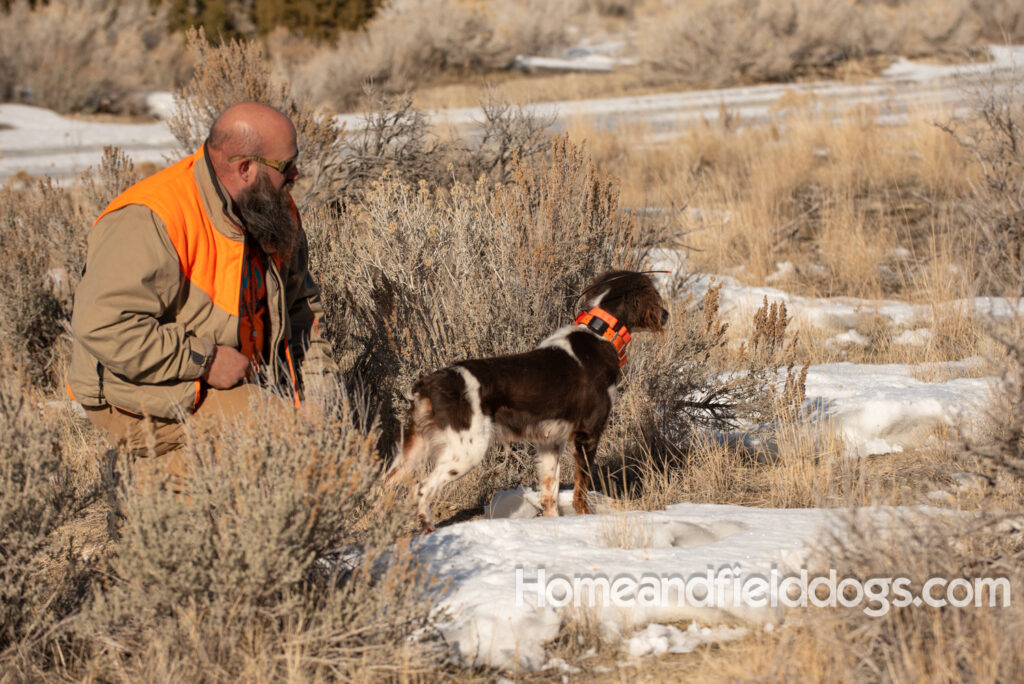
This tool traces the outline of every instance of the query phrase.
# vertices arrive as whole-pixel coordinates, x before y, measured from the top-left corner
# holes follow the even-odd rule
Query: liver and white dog
[[[575,444],[575,482],[573,504],[577,513],[589,513],[586,496],[591,484],[591,472],[599,441],[611,412],[631,330],[661,330],[669,316],[649,276],[631,271],[610,271],[600,276],[581,294],[585,304],[574,324],[558,329],[531,351],[515,355],[462,361],[419,378],[412,389],[410,418],[400,456],[387,474],[385,484],[393,484],[430,457],[436,460],[433,470],[417,487],[418,512],[425,531],[433,531],[429,499],[444,485],[461,477],[482,461],[489,447],[495,443],[526,442],[535,445],[543,511],[546,516],[558,516],[559,457],[568,442]]]

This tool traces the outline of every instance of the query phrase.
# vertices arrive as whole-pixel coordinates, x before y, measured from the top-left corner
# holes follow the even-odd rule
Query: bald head
[[[283,162],[297,157],[296,131],[290,119],[277,109],[261,103],[245,102],[233,106],[222,112],[212,125],[207,145],[207,151],[216,174],[233,198],[237,199],[238,193],[253,185],[261,171],[258,162],[238,157],[256,157]]]
[[[224,111],[215,121],[210,130],[209,141],[210,148],[231,156],[239,154],[262,155],[269,140],[295,139],[295,129],[289,118],[275,108],[257,102],[247,102],[235,105]]]

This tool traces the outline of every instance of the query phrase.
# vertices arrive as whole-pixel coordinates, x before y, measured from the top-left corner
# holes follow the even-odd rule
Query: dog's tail
[[[429,398],[420,396],[414,389],[413,394],[410,398],[412,405],[408,422],[406,428],[401,450],[392,466],[387,472],[384,482],[385,486],[392,486],[403,479],[423,462],[428,454],[428,443],[421,431],[432,414],[432,406]]]

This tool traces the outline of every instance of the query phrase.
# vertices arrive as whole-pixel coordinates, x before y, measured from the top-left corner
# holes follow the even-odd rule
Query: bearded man
[[[188,476],[188,465],[183,454],[184,421],[203,416],[220,422],[244,416],[252,399],[277,394],[298,406],[302,396],[301,378],[334,370],[317,325],[322,312],[318,289],[308,271],[304,233],[289,191],[298,176],[296,130],[286,115],[266,105],[249,102],[230,107],[217,118],[203,147],[192,155],[129,188],[102,212],[89,234],[86,270],[76,292],[72,319],[73,349],[68,378],[69,393],[84,407],[91,421],[106,431],[112,445],[139,458],[132,463],[177,478]]]

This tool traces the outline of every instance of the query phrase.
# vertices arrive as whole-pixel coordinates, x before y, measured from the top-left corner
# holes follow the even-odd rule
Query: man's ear
[[[251,183],[256,172],[255,164],[252,160],[246,159],[241,159],[238,168],[239,178],[247,184]]]

